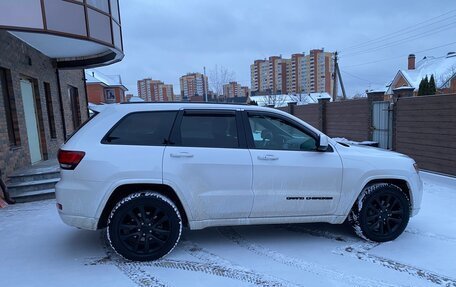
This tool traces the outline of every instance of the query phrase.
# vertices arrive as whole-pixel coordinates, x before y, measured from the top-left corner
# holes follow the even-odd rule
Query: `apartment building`
[[[192,97],[201,96],[203,100],[208,93],[208,77],[200,73],[189,73],[180,77],[180,81],[181,97],[182,101],[189,101]]]
[[[302,93],[325,92],[332,93],[332,75],[334,68],[333,57],[333,53],[326,52],[322,49],[314,49],[307,55],[303,53],[292,54],[291,59],[282,58],[282,56],[272,56],[267,59],[261,60],[257,60],[250,66],[251,74],[251,92],[254,94],[293,94]]]
[[[169,84],[165,84],[159,80],[154,80],[150,78],[145,78],[137,81],[138,92],[138,96],[145,101],[150,102],[162,102],[173,101],[173,96],[174,94],[173,89],[173,85]]]
[[[303,72],[302,67],[305,62],[305,54],[303,53],[296,53],[291,56],[291,68],[290,73],[288,78],[289,80],[288,87],[289,87],[288,91],[289,93],[298,94],[303,92]]]
[[[306,55],[304,59],[301,67],[301,71],[302,75],[301,77],[302,93],[317,93],[326,92],[332,95],[333,83],[333,78],[334,66],[333,53],[329,52],[325,52],[324,49],[312,49],[309,55]]]
[[[173,101],[175,100],[174,97],[173,85],[171,84],[161,84],[163,85],[159,85],[158,97],[158,101],[162,102]]]
[[[239,97],[249,97],[250,95],[250,91],[249,87],[245,86],[241,86],[240,94]]]
[[[269,61],[267,60],[255,60],[253,64],[251,66],[251,90],[257,92],[266,92],[269,87],[268,80],[269,76]]]

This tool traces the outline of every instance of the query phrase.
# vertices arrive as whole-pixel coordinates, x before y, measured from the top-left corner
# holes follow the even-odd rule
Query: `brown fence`
[[[422,169],[448,174],[456,175],[456,94],[442,95],[400,98],[394,101],[392,128],[393,136],[393,150],[406,154],[415,159]],[[302,119],[332,137],[342,137],[356,141],[372,140],[372,102],[380,98],[370,97],[366,99],[352,100],[340,102],[332,102],[322,101],[317,104],[298,106],[291,104],[287,107],[281,109]]]
[[[324,105],[318,104],[310,104],[304,105],[299,106],[293,105],[289,105],[286,107],[277,108],[294,115],[298,117],[314,127],[321,130],[325,128],[321,125],[323,124],[322,113],[322,109],[324,109]]]
[[[421,168],[438,172],[456,175],[456,95],[451,96],[427,96],[421,97],[401,98],[397,101],[395,109],[395,130],[393,139],[395,150],[408,155],[415,159]]]
[[[368,101],[367,99],[360,99],[358,100],[354,100],[339,102],[328,103],[326,106],[326,126],[325,133],[331,137],[344,137],[351,140],[358,141],[363,141],[368,139],[369,135],[370,115]]]

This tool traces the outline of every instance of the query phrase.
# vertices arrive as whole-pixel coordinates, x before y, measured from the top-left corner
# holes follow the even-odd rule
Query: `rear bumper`
[[[97,230],[97,224],[98,220],[94,218],[78,216],[70,215],[62,213],[64,212],[59,211],[60,219],[61,217],[62,221],[68,225],[83,229],[90,230]]]
[[[98,223],[100,202],[102,201],[104,187],[102,183],[89,181],[75,180],[65,180],[62,176],[62,180],[57,183],[55,188],[56,192],[56,200],[58,204],[60,204],[62,209],[58,210],[62,221],[67,224],[78,228],[92,230],[96,230]]]

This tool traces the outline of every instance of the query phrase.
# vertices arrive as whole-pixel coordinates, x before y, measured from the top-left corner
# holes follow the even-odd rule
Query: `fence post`
[[[295,107],[297,106],[297,102],[288,102],[288,111],[291,115],[295,115]]]
[[[326,105],[329,103],[330,99],[322,98],[324,99],[318,99],[319,109],[319,127],[318,127],[322,132],[326,134],[327,129],[326,110]]]
[[[392,132],[392,142],[391,140],[392,145],[391,149],[394,151],[396,151],[397,145],[397,107],[399,98],[397,95],[393,95],[392,98],[392,104],[391,102],[392,110],[392,122],[391,126]]]

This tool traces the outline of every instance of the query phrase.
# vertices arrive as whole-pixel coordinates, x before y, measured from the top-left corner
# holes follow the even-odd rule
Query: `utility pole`
[[[336,101],[337,99],[337,95],[338,89],[337,82],[339,81],[341,86],[343,99],[345,100],[346,99],[346,95],[344,86],[341,75],[338,63],[338,54],[337,50],[334,54],[334,74],[333,72],[334,78],[333,89],[333,93],[332,97],[333,101]]]

